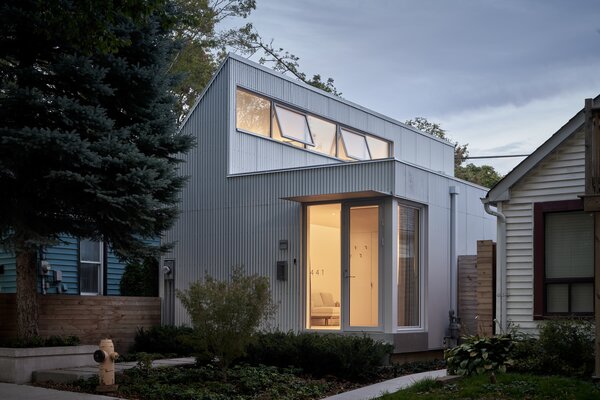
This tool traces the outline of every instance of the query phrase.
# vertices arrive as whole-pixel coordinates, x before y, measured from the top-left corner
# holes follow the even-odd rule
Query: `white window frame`
[[[78,242],[79,252],[79,271],[78,282],[80,290],[80,295],[91,296],[96,296],[103,295],[104,279],[104,242],[100,241],[93,241],[86,239],[82,239]],[[81,267],[82,263],[91,264],[98,264],[98,287],[96,292],[85,292],[82,290],[81,273]],[[82,260],[81,243],[82,240],[86,240],[99,243],[99,261]]]

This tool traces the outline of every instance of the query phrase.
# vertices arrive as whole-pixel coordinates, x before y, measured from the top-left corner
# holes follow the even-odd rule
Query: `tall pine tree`
[[[157,236],[174,222],[178,193],[185,181],[176,175],[179,154],[187,151],[192,145],[192,138],[176,134],[176,116],[173,112],[174,98],[169,92],[174,82],[168,71],[173,49],[172,35],[168,31],[171,18],[168,1],[119,2],[95,0],[6,0],[0,7],[0,211],[0,245],[15,253],[17,265],[17,322],[19,338],[37,335],[37,304],[36,300],[37,254],[42,246],[58,242],[63,235],[104,240],[122,259],[137,259],[152,251],[143,240]]]

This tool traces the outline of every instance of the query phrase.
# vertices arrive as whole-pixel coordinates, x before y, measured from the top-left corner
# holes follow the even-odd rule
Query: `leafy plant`
[[[234,267],[230,281],[219,281],[207,275],[204,281],[193,282],[187,290],[177,291],[177,296],[190,316],[194,330],[188,341],[194,349],[199,363],[204,364],[210,362],[214,362],[222,368],[227,368],[233,360],[243,356],[260,324],[272,316],[277,308],[272,302],[268,278],[255,275],[246,275],[242,267]]]
[[[517,343],[514,354],[516,370],[526,372],[534,372],[542,374],[551,374],[571,376],[590,376],[594,368],[594,347],[595,335],[594,326],[591,321],[579,319],[547,320],[539,324],[539,339],[531,338]]]
[[[514,346],[514,340],[512,335],[500,335],[492,337],[484,337],[474,336],[466,338],[464,343],[454,348],[446,350],[444,355],[447,363],[449,373],[467,376],[477,374],[501,372],[506,372],[506,367],[512,365],[511,352]]]
[[[366,336],[346,336],[334,334],[299,333],[288,332],[290,333],[275,332],[257,334],[257,340],[249,345],[244,361],[255,365],[262,364],[284,367],[291,366],[301,368],[304,372],[319,377],[330,375],[354,381],[366,381],[373,377],[381,366],[385,362],[393,349],[392,345],[378,341]]]
[[[159,263],[157,259],[153,257],[148,257],[141,263],[130,263],[126,265],[125,270],[121,278],[120,285],[120,292],[122,296],[130,296],[153,297],[158,296],[158,289]]]

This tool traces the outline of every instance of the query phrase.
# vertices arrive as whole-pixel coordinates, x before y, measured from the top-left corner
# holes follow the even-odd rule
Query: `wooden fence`
[[[39,320],[39,332],[40,336],[58,335],[63,336],[75,335],[80,338],[82,344],[97,344],[101,338],[111,338],[115,343],[115,347],[118,352],[125,353],[134,340],[137,328],[142,327],[146,328],[160,324],[160,298],[156,297],[89,296],[49,295],[44,296],[38,295],[38,301],[40,309]],[[16,336],[16,300],[14,294],[0,294],[0,338],[7,338]]]
[[[495,293],[495,273],[496,245],[492,240],[477,241],[477,256],[458,256],[458,314],[461,319],[462,335],[474,335],[490,336],[494,333]]]

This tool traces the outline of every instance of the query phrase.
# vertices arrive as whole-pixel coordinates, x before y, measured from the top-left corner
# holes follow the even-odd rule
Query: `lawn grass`
[[[385,395],[379,399],[386,400],[410,400],[414,399],[423,400],[468,399],[504,400],[513,399],[539,400],[544,399],[560,399],[595,400],[600,399],[600,385],[572,378],[553,376],[541,376],[513,373],[497,375],[497,384],[491,384],[488,375],[475,376],[462,379],[452,384],[444,385],[432,379],[421,381],[410,387],[392,394]]]

